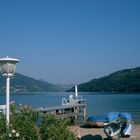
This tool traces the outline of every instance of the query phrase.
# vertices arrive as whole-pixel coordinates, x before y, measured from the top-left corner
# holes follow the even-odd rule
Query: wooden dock
[[[44,113],[46,113],[51,114],[56,116],[56,118],[60,119],[69,118],[73,120],[73,121],[80,122],[85,122],[87,117],[87,107],[86,103],[84,103],[80,104],[66,105],[64,105],[51,107],[43,108],[38,108],[37,111]]]

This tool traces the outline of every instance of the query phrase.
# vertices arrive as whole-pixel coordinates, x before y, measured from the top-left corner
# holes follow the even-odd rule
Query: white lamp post
[[[2,74],[4,74],[2,75],[6,77],[6,117],[7,123],[9,126],[10,114],[10,109],[9,105],[10,101],[10,77],[14,75],[16,67],[16,63],[20,61],[17,59],[11,58],[7,56],[8,57],[3,58],[0,58],[0,68]]]

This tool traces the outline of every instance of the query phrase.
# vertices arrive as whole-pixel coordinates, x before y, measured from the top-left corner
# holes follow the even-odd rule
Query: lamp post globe
[[[16,67],[16,63],[20,61],[19,60],[14,58],[11,58],[7,56],[8,57],[0,58],[0,68],[2,75],[6,77],[6,117],[7,123],[9,126],[10,120],[10,109],[9,105],[10,101],[10,77],[14,75]]]

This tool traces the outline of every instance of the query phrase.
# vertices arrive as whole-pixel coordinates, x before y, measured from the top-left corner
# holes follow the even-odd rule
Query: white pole
[[[6,81],[6,115],[7,125],[9,125],[9,121],[10,123],[9,119],[10,121],[10,109],[9,105],[10,97],[10,78],[11,77],[7,76]]]
[[[77,85],[75,85],[75,95],[76,99],[78,96],[78,92]]]

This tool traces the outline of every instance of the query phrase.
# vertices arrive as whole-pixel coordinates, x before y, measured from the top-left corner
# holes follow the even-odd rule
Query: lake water
[[[132,116],[136,116],[138,121],[140,122],[140,92],[139,94],[131,93],[124,94],[124,93],[117,94],[113,93],[107,93],[89,92],[82,92],[78,94],[81,95],[86,99],[88,116],[95,114],[98,115],[103,115],[109,112],[114,111],[130,111],[128,112],[135,111],[131,113],[134,115]],[[25,104],[29,105],[34,108],[45,107],[47,107],[61,105],[61,101],[63,97],[69,97],[67,96],[71,93],[61,92],[46,92],[42,93],[36,93],[33,95],[29,93],[24,94],[20,95],[11,95],[10,99],[11,101],[15,101],[17,105],[21,104]],[[6,100],[4,95],[1,95],[0,98],[0,104],[5,104],[5,100]]]

